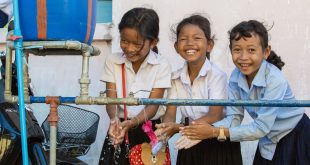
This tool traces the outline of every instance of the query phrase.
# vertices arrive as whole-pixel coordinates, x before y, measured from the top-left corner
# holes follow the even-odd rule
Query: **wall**
[[[155,1],[151,0],[142,0],[121,1],[115,0],[113,3],[113,23],[117,25],[122,15],[128,10],[134,7],[149,7],[156,10],[160,18],[160,34],[159,51],[168,58],[173,65],[173,69],[175,70],[182,65],[183,61],[176,53],[173,47],[174,40],[171,39],[173,36],[170,31],[171,26],[193,13],[202,13],[210,19],[212,26],[213,33],[215,36],[215,46],[211,54],[211,60],[220,66],[229,75],[234,67],[228,47],[228,36],[227,32],[235,25],[241,21],[245,20],[254,19],[265,22],[269,30],[270,36],[270,43],[273,49],[286,63],[283,72],[289,81],[297,99],[310,99],[310,86],[308,85],[310,80],[310,74],[307,74],[307,68],[310,64],[310,10],[308,10],[310,6],[310,1],[306,0],[240,0],[236,1],[232,0],[220,0],[216,1],[210,0],[193,0],[189,1],[181,0],[159,0]],[[257,141],[253,142],[243,142],[242,147],[243,159],[245,165],[251,164],[256,148]],[[112,47],[113,52],[119,51],[118,44],[118,34],[117,27],[115,26],[112,31],[113,40]],[[309,108],[307,108],[307,114],[310,114]],[[250,121],[247,115],[246,122]]]
[[[237,1],[229,0],[220,0],[216,1],[208,0],[193,0],[189,1],[171,0],[159,0],[155,1],[151,0],[131,0],[129,1],[113,0],[113,21],[111,33],[109,33],[109,26],[98,26],[96,30],[95,38],[99,39],[92,44],[99,48],[102,52],[100,56],[91,58],[90,67],[90,76],[91,80],[90,91],[90,96],[98,96],[99,92],[104,90],[104,85],[99,81],[105,57],[112,51],[114,52],[119,51],[118,44],[118,34],[117,25],[122,15],[128,10],[134,7],[150,7],[156,10],[160,17],[160,36],[159,49],[160,53],[166,56],[171,63],[173,61],[173,69],[176,70],[184,61],[174,52],[172,36],[170,30],[171,26],[192,13],[202,13],[210,19],[216,40],[215,46],[211,54],[211,60],[220,66],[229,75],[234,66],[231,61],[228,45],[228,39],[227,31],[233,26],[243,20],[253,19],[257,19],[265,22],[268,27],[272,27],[270,31],[270,43],[272,47],[282,58],[286,63],[283,71],[289,81],[297,99],[303,99],[310,100],[310,86],[308,85],[310,80],[310,74],[307,74],[307,66],[310,66],[310,9],[310,1],[306,0],[241,0]],[[35,94],[39,96],[52,95],[71,96],[75,96],[79,95],[79,87],[78,82],[81,72],[81,58],[64,56],[62,57],[41,57],[31,56],[29,62],[30,75],[35,88]],[[81,158],[89,164],[97,164],[102,145],[102,141],[105,137],[109,121],[103,106],[81,106],[96,112],[101,115],[101,120],[96,141],[92,146],[88,154]],[[246,142],[242,144],[244,165],[251,164],[256,147],[256,142]],[[40,123],[46,118],[48,108],[44,105],[34,104],[34,108],[35,113]],[[112,45],[105,40],[111,37],[109,34],[112,34]],[[175,159],[176,153],[172,146],[171,150]],[[0,43],[0,50],[4,50],[4,45]],[[0,40],[3,35],[0,30]],[[306,114],[310,114],[309,107]],[[246,122],[251,121],[248,118]],[[169,144],[173,144],[172,140]]]

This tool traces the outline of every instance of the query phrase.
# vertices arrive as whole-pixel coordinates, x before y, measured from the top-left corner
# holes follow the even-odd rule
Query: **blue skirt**
[[[277,145],[276,150],[275,152],[272,160],[268,160],[262,157],[258,148],[257,148],[253,164],[256,165],[310,165],[310,121],[307,115],[305,113],[302,118],[297,125],[291,132],[281,139]]]
[[[240,142],[230,142],[229,138],[225,142],[220,142],[215,138],[212,139],[207,139],[202,141],[196,145],[188,149],[183,149],[178,151],[177,164],[178,165],[242,165],[242,159],[240,146]]]
[[[8,20],[8,15],[5,13],[0,9],[0,28],[2,28],[7,24]]]

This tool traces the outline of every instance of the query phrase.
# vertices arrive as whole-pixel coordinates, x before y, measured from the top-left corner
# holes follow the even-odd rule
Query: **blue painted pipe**
[[[249,106],[270,107],[310,107],[310,100],[223,100],[217,99],[219,100],[213,99],[215,100],[209,99],[211,100],[205,99],[151,99],[141,98],[139,99],[138,100],[138,104],[145,105],[172,105],[193,106]]]
[[[176,105],[181,106],[179,105],[186,106],[251,106],[274,107],[310,107],[310,100],[232,100],[210,99],[160,99],[138,98],[133,99],[135,103],[134,104],[132,98],[128,99],[130,100],[129,102],[126,98],[124,99],[119,98],[117,101],[113,101],[113,104],[122,104],[125,102],[130,105]],[[38,97],[30,96],[30,102],[33,103],[45,103],[45,97]],[[75,103],[75,101],[76,97],[60,97],[60,103]],[[97,102],[98,105],[103,105],[104,103]],[[108,100],[107,103],[109,103]]]
[[[25,116],[24,93],[23,70],[23,40],[24,39],[20,38],[16,40],[15,39],[14,44],[16,56],[16,62],[18,86],[18,94],[19,100],[18,98],[19,108],[20,123],[21,133],[22,155],[23,165],[28,165],[28,152],[27,139],[26,118]],[[18,0],[13,0],[14,24],[14,35],[17,36],[22,36],[20,28],[20,22]]]
[[[75,98],[77,97],[59,97],[60,104],[61,103],[75,103]],[[30,102],[33,103],[45,103],[46,101],[45,102],[45,97],[36,97],[30,96]]]

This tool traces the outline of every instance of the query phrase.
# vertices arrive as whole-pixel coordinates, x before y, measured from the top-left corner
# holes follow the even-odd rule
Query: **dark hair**
[[[181,21],[177,26],[176,30],[174,32],[176,35],[177,39],[178,39],[179,34],[181,30],[185,25],[189,25],[189,24],[198,26],[203,32],[204,32],[205,36],[209,41],[214,42],[212,37],[211,36],[211,32],[210,21],[206,18],[200,15],[193,15],[191,16],[186,18]],[[206,55],[209,60],[210,58],[210,52],[207,52]]]
[[[144,39],[153,41],[158,39],[159,31],[159,18],[157,14],[153,9],[143,8],[133,8],[125,13],[122,18],[120,22],[118,28],[120,33],[124,28],[132,28],[137,30]],[[158,54],[158,50],[156,46],[152,49],[152,50]]]
[[[285,64],[281,59],[281,57],[276,54],[272,49],[270,53],[270,54],[267,59],[268,62],[273,64],[274,65],[280,70],[282,70],[282,68]]]
[[[267,48],[268,46],[268,32],[263,23],[259,22],[255,20],[251,20],[247,21],[244,21],[238,24],[234,27],[233,26],[232,30],[228,32],[229,34],[230,45],[229,43],[230,51],[232,48],[232,42],[233,40],[237,41],[241,39],[242,38],[247,38],[252,37],[253,32],[254,33],[258,35],[260,39],[261,45],[263,50]],[[266,61],[276,66],[277,67],[281,70],[285,63],[281,60],[280,56],[279,56],[273,51],[271,51],[269,56]]]

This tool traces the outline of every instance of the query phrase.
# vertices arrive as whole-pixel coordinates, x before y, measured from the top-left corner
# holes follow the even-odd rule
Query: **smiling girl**
[[[187,136],[191,139],[207,139],[217,137],[220,139],[230,138],[230,141],[246,141],[259,140],[258,145],[253,164],[258,165],[272,164],[281,165],[310,164],[310,121],[308,117],[304,112],[304,108],[296,107],[262,107],[241,106],[237,107],[227,107],[227,113],[224,119],[212,125],[204,123],[194,123],[193,125],[186,127],[182,130],[183,135]],[[289,85],[283,74],[278,68],[283,67],[283,62],[277,57],[268,44],[268,33],[263,24],[255,20],[241,22],[237,25],[229,32],[230,36],[230,48],[233,61],[236,67],[232,73],[229,82],[229,99],[238,100],[294,100],[295,98]],[[247,125],[241,125],[244,115],[245,109],[254,120]],[[269,57],[271,53],[272,57]]]
[[[158,54],[156,46],[158,42],[159,26],[159,19],[157,14],[154,10],[146,8],[133,8],[124,14],[118,27],[120,34],[120,46],[123,52],[108,56],[105,63],[102,80],[106,83],[107,93],[107,97],[114,98],[121,98],[128,97],[129,93],[134,93],[136,98],[162,98],[166,88],[170,88],[171,84],[171,72],[169,63],[162,55]],[[128,150],[135,145],[150,141],[147,135],[141,128],[143,123],[147,120],[151,119],[155,130],[155,123],[160,123],[160,113],[158,105],[143,105],[135,106],[113,105],[107,105],[106,109],[110,119],[110,126],[108,131],[108,135],[113,144],[121,147],[121,153],[119,157],[111,157],[110,165],[115,158],[117,164],[129,164],[129,160],[127,156]],[[102,164],[108,164],[103,161]]]
[[[174,45],[176,51],[185,61],[184,66],[172,74],[172,86],[170,90],[168,90],[168,98],[173,99],[227,99],[227,75],[217,66],[213,62],[209,61],[211,51],[214,45],[214,42],[211,36],[211,31],[209,19],[199,15],[193,15],[184,19],[179,23],[176,29],[176,33],[177,39]],[[180,150],[178,151],[177,164],[180,165],[238,165],[242,164],[242,161],[239,142],[219,142],[216,138],[204,140],[189,140],[186,136],[182,136],[176,143],[176,148]],[[223,116],[223,106],[168,106],[162,124],[157,125],[156,134],[162,138],[169,137],[179,132],[179,128],[183,126],[185,119],[188,118],[190,122],[203,122],[211,124],[220,120]],[[176,117],[176,111],[178,107],[181,112],[183,124],[179,124],[175,123]]]

